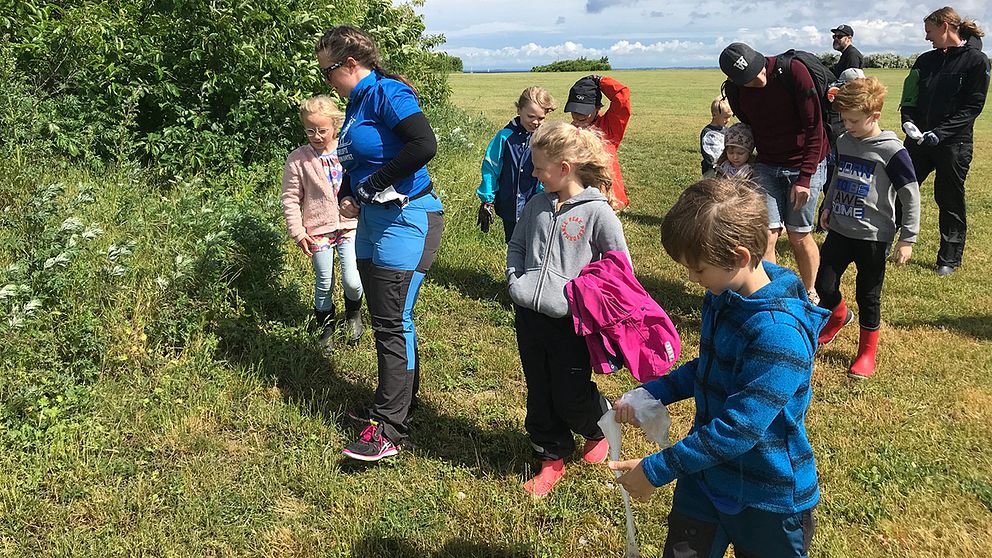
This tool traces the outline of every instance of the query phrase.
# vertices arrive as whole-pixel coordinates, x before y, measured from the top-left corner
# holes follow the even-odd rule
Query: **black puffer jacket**
[[[932,50],[922,54],[918,57],[905,83],[901,106],[902,122],[912,121],[921,131],[933,131],[943,143],[972,142],[974,121],[982,111],[989,86],[990,61],[983,52],[980,37],[970,37],[964,46]]]

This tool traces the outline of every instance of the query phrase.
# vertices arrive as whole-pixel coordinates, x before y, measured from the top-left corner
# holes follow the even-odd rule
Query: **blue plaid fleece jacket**
[[[699,482],[712,498],[741,508],[748,507],[778,513],[797,513],[818,503],[819,493],[814,456],[803,424],[811,398],[810,381],[819,332],[830,313],[810,303],[800,279],[789,270],[762,261],[771,282],[747,298],[729,289],[718,296],[707,292],[703,301],[700,355],[669,374],[642,386],[665,405],[694,396],[696,408],[694,423],[688,435],[673,446],[645,458],[641,463],[649,481],[658,488],[677,478]]]

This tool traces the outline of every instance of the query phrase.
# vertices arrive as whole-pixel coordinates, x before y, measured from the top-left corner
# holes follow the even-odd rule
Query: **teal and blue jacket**
[[[761,262],[772,282],[746,298],[729,289],[717,296],[707,292],[703,304],[699,357],[658,379],[641,386],[666,405],[694,396],[696,408],[694,423],[688,435],[673,446],[645,458],[641,463],[648,480],[655,486],[662,486],[678,478],[680,482],[697,482],[720,512],[734,514],[748,507],[778,513],[796,513],[813,507],[819,499],[816,465],[804,423],[811,398],[811,376],[819,332],[830,313],[810,303],[803,285],[795,273],[767,262]]]
[[[532,134],[526,131],[515,116],[489,143],[481,169],[482,179],[476,193],[482,203],[494,203],[496,214],[505,221],[516,223],[520,216],[526,203],[537,193],[543,191],[543,185],[533,175],[533,165],[529,143]]]

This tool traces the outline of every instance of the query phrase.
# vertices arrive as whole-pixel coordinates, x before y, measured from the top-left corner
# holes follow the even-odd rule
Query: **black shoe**
[[[357,439],[344,448],[342,453],[346,456],[353,459],[370,462],[377,461],[386,457],[397,455],[401,448],[389,440],[383,433],[380,425],[373,420],[363,431]]]
[[[956,268],[951,266],[945,265],[940,265],[936,267],[935,273],[939,277],[945,277],[950,275],[956,271]]]

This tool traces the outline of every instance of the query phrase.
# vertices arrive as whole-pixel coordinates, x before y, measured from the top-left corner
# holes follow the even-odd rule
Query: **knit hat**
[[[743,86],[755,79],[766,64],[766,60],[763,55],[744,43],[735,42],[726,47],[720,55],[719,60],[720,67],[723,72],[731,81],[739,86]]]
[[[736,123],[728,128],[725,132],[725,138],[724,143],[725,147],[730,146],[735,146],[743,149],[750,154],[754,147],[754,140],[752,131],[749,125],[741,123]]]

